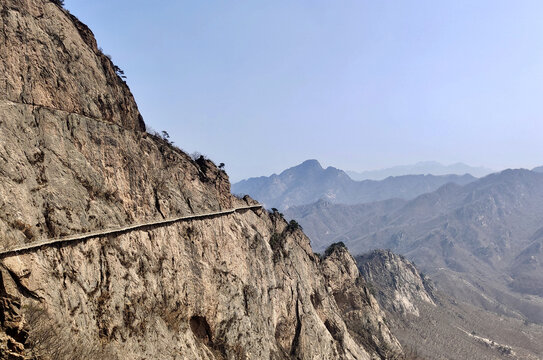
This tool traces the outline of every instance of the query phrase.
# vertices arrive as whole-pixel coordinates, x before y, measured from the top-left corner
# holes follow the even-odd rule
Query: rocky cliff
[[[517,319],[505,317],[456,300],[437,290],[430,279],[419,271],[415,265],[404,257],[387,250],[377,250],[355,258],[365,285],[375,297],[385,313],[388,326],[399,340],[408,358],[464,360],[463,359],[541,359],[543,348],[540,340],[543,333],[543,327],[525,324]]]
[[[119,124],[128,129],[144,130],[144,124],[133,97],[124,81],[116,74],[121,71],[98,47],[91,30],[52,1],[36,1],[4,0],[1,5],[2,29],[0,35],[2,50],[0,54],[0,89],[3,98],[19,103],[57,109]]]
[[[344,246],[333,245],[328,249],[322,264],[323,272],[333,296],[341,312],[348,329],[354,338],[384,358],[395,358],[402,354],[401,346],[389,330],[385,316],[378,303],[372,294],[368,284],[359,272],[355,261]]]
[[[435,307],[436,291],[432,283],[422,274],[418,270],[413,264],[400,255],[395,254],[388,250],[377,250],[370,253],[357,256],[357,262],[363,277],[369,284],[376,284],[377,289],[372,288],[383,307],[401,315],[411,315],[420,316],[419,303],[425,303]]]
[[[69,244],[59,244],[11,256],[2,256],[0,267],[0,357],[16,359],[144,359],[373,359],[397,356],[402,351],[383,321],[379,306],[363,290],[348,295],[354,302],[352,307],[336,295],[360,280],[351,258],[344,254],[321,260],[311,250],[308,239],[299,228],[287,223],[280,214],[258,209],[145,228]],[[0,106],[0,246],[4,249],[45,239],[190,214],[199,214],[256,203],[248,197],[241,199],[231,196],[228,176],[205,158],[193,159],[163,139],[147,133],[132,96],[111,62],[98,48],[90,30],[55,3],[44,0],[6,0],[1,5],[2,22],[0,64],[5,83]],[[356,319],[368,319],[369,325],[356,327]]]

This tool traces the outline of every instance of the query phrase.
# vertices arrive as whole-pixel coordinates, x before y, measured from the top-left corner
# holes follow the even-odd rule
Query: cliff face
[[[420,316],[419,305],[422,303],[433,306],[435,306],[436,292],[432,283],[422,275],[414,265],[402,256],[387,250],[377,250],[367,254],[357,256],[357,263],[364,279],[372,284],[377,284],[378,288],[372,290],[375,292],[380,304],[386,309],[396,313],[402,316],[411,315],[416,316]]]
[[[133,97],[125,83],[116,74],[116,68],[109,58],[100,51],[91,31],[82,23],[50,1],[38,1],[4,0],[1,6],[2,28],[0,39],[2,50],[0,54],[0,85],[1,97],[19,103],[38,105],[62,110],[116,123],[130,129],[144,130],[144,124]]]
[[[365,359],[386,357],[378,348],[386,346],[401,351],[386,327],[375,302],[359,293],[354,318],[370,318],[379,329],[375,334],[364,334],[344,320],[349,312],[347,304],[338,305],[334,292],[358,280],[349,257],[326,258],[324,265],[312,252],[308,238],[297,227],[289,226],[279,214],[256,209],[242,212],[146,228],[64,245],[57,245],[1,259],[0,270],[1,323],[0,354],[14,358],[36,357],[62,359],[136,359],[147,358],[174,359]],[[255,203],[249,198],[239,199],[232,196],[227,175],[206,158],[194,160],[164,140],[140,131],[145,129],[132,96],[123,81],[117,77],[111,61],[97,50],[91,31],[52,2],[41,0],[10,0],[2,3],[2,46],[0,66],[7,79],[7,90],[0,104],[0,246],[6,248],[50,238],[177,216],[215,211]],[[348,266],[348,275],[337,272]]]
[[[370,289],[358,269],[355,261],[345,247],[335,246],[322,263],[323,272],[333,296],[339,308],[350,333],[359,343],[372,350],[383,358],[391,359],[400,357],[402,350],[399,343],[389,330],[385,316],[378,303],[372,294]]]

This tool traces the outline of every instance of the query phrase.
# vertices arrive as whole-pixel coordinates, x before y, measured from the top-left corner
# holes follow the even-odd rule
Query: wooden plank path
[[[178,222],[225,215],[234,213],[240,211],[258,209],[262,208],[262,205],[252,205],[250,206],[240,207],[214,212],[190,215],[165,219],[151,221],[122,227],[96,231],[86,232],[87,233],[77,234],[59,238],[47,239],[16,247],[0,251],[0,258],[2,258],[19,255],[21,253],[39,249],[43,247],[60,243],[66,243],[79,241],[91,238],[99,237],[107,235],[120,233],[152,226],[163,225]]]

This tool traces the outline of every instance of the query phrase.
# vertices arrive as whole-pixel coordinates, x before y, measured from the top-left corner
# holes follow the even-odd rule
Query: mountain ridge
[[[406,202],[380,202],[361,205],[315,204],[303,207],[293,207],[286,211],[287,216],[295,219],[303,226],[318,250],[333,242],[343,241],[355,255],[377,248],[389,248],[404,255],[413,260],[445,290],[466,301],[490,310],[542,322],[543,299],[535,297],[528,297],[526,290],[534,286],[532,292],[539,293],[542,272],[539,266],[539,252],[526,256],[532,248],[537,250],[543,216],[543,174],[523,169],[516,169],[493,174],[463,186],[447,185],[431,193],[425,194]]]
[[[232,185],[232,192],[241,195],[247,194],[260,201],[268,208],[277,208],[283,210],[291,206],[309,204],[323,198],[333,202],[350,204],[370,202],[394,198],[410,199],[424,193],[432,191],[445,184],[451,182],[465,184],[476,179],[470,175],[459,176],[455,175],[440,176],[426,175],[409,175],[398,177],[390,177],[381,181],[366,180],[362,181],[354,181],[342,170],[332,167],[323,168],[317,160],[307,160],[301,164],[285,170],[278,175],[274,174],[268,177],[259,177],[241,181]]]
[[[429,174],[434,175],[446,175],[455,174],[457,175],[470,174],[475,177],[483,177],[496,171],[485,167],[473,167],[460,162],[448,165],[444,165],[438,162],[432,161],[422,161],[415,164],[409,165],[403,165],[387,168],[375,170],[371,170],[359,172],[355,171],[347,171],[347,174],[354,180],[382,180],[391,176],[414,175],[425,175]]]
[[[483,359],[538,359],[543,351],[543,346],[538,339],[543,335],[543,327],[523,324],[522,320],[498,315],[456,300],[438,290],[431,279],[419,271],[417,266],[402,256],[387,250],[376,250],[355,257],[358,267],[367,287],[371,289],[390,322],[390,327],[408,353],[424,358],[444,358],[453,360],[462,360],[470,358]]]

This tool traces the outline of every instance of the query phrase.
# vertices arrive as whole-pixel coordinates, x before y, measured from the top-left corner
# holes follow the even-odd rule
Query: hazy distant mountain
[[[391,176],[416,175],[422,174],[441,175],[455,174],[457,175],[470,174],[476,177],[482,177],[494,172],[492,169],[481,167],[474,167],[461,163],[457,163],[449,165],[444,165],[440,163],[432,161],[427,161],[423,162],[419,162],[413,165],[397,166],[378,170],[358,172],[354,171],[347,171],[346,173],[354,180],[381,180]]]
[[[299,165],[288,169],[279,174],[266,177],[251,178],[232,185],[232,193],[237,194],[247,194],[261,202],[268,208],[286,209],[292,206],[311,203],[323,198],[333,202],[351,204],[364,203],[394,198],[411,199],[421,194],[433,191],[443,185],[449,183],[466,184],[476,179],[470,175],[447,175],[443,176],[425,175],[409,175],[397,177],[390,177],[381,181],[354,181],[343,171],[333,167],[323,168],[317,160],[308,160]]]
[[[543,166],[538,166],[540,167],[537,167],[533,169],[531,170],[535,172],[543,173]]]
[[[520,312],[530,320],[543,322],[543,201],[543,174],[526,170],[507,170],[462,186],[449,184],[431,193],[422,195],[410,201],[391,201],[349,206],[322,202],[288,209],[286,215],[298,220],[318,250],[333,242],[343,241],[354,254],[363,253],[376,248],[388,248],[407,256],[439,282],[440,286],[459,298],[495,311],[511,314]]]

